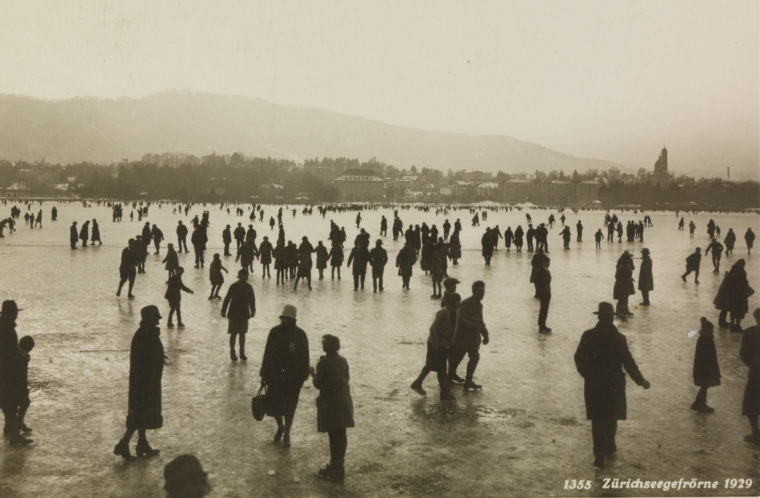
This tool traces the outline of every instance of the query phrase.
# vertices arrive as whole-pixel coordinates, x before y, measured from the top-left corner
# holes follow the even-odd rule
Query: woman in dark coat
[[[79,238],[82,242],[82,247],[86,247],[89,239],[89,220],[88,220],[83,223],[83,224],[80,230],[80,233]]]
[[[315,250],[308,240],[308,238],[304,236],[298,250],[298,271],[294,286],[295,291],[301,278],[305,278],[307,281],[309,290],[311,290],[311,270],[313,265],[312,258],[312,254]]]
[[[632,258],[628,251],[624,251],[618,261],[616,266],[615,283],[613,293],[613,298],[617,300],[616,307],[616,315],[621,318],[626,318],[632,315],[628,308],[628,300],[629,296],[635,293],[632,274],[634,267]]]
[[[323,272],[327,265],[328,256],[328,252],[322,241],[318,241],[318,245],[315,249],[316,257],[316,266],[318,270],[319,274],[319,280],[323,280]]]
[[[413,266],[417,259],[416,252],[412,245],[406,244],[399,252],[396,259],[396,266],[399,268],[398,273],[402,278],[402,288],[409,290],[409,284],[413,269]]]
[[[168,273],[168,277],[173,276],[176,270],[179,266],[178,255],[174,248],[172,243],[169,243],[167,247],[167,253],[165,257],[162,261],[162,263],[165,263],[165,269]]]
[[[460,260],[462,255],[461,250],[461,245],[459,233],[460,231],[455,229],[450,239],[449,244],[449,253],[453,265],[457,265],[459,258]]]
[[[740,258],[725,275],[714,300],[714,305],[716,309],[720,310],[719,321],[719,326],[724,327],[730,327],[731,331],[736,332],[741,332],[740,322],[746,314],[748,310],[748,297],[754,293],[754,290],[749,286],[745,269],[745,261]],[[730,323],[726,321],[727,314],[730,314]]]
[[[349,367],[345,358],[338,354],[340,347],[340,342],[337,337],[330,335],[324,335],[322,341],[323,349],[326,354],[321,357],[316,367],[316,371],[312,368],[310,372],[313,377],[313,384],[320,392],[317,402],[317,424],[319,432],[327,432],[329,436],[330,452],[330,463],[318,472],[318,476],[325,479],[342,481],[344,477],[344,459],[347,446],[346,428],[354,427],[353,408],[349,385]]]
[[[646,306],[650,306],[649,297],[649,292],[653,290],[652,260],[651,260],[649,248],[643,248],[641,252],[642,256],[642,261],[640,267],[640,271],[638,281],[638,289],[642,292],[643,301],[641,305]]]
[[[341,277],[340,271],[344,258],[344,254],[342,246],[340,243],[334,243],[328,255],[329,260],[330,258],[331,270],[331,278],[334,279],[336,270],[337,270],[338,278],[340,281]]]
[[[711,413],[715,410],[707,405],[707,388],[721,385],[720,379],[721,375],[718,363],[716,348],[713,336],[714,325],[703,316],[700,321],[699,337],[697,341],[694,358],[693,373],[694,385],[701,387],[694,402],[691,406],[691,409],[704,413]]]
[[[267,415],[274,417],[277,423],[278,428],[273,440],[277,444],[281,439],[285,447],[290,447],[290,432],[302,385],[309,375],[309,357],[308,340],[304,331],[296,326],[296,307],[292,305],[285,305],[280,316],[281,324],[270,330],[267,340],[260,370],[261,381],[267,388]]]
[[[134,432],[138,431],[137,456],[151,456],[159,454],[159,450],[151,448],[146,438],[145,429],[156,429],[162,427],[161,400],[161,382],[164,363],[164,349],[159,336],[160,332],[158,325],[161,318],[157,306],[152,305],[142,308],[140,325],[131,342],[129,384],[128,413],[126,423],[126,431],[123,437],[114,448],[114,454],[121,456],[126,460],[134,459],[129,450],[129,443]]]
[[[98,242],[100,246],[102,246],[102,242],[101,240],[99,226],[96,219],[92,219],[92,231],[90,241],[91,239],[91,245],[95,245],[95,242]]]

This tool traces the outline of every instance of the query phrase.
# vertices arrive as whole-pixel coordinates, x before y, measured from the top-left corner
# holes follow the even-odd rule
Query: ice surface
[[[720,281],[704,257],[700,285],[680,280],[685,258],[696,246],[707,246],[706,221],[712,216],[725,234],[732,226],[738,238],[734,256],[723,257],[723,270],[740,257],[746,258],[750,285],[760,290],[757,254],[747,258],[743,235],[749,225],[759,233],[758,215],[690,214],[698,226],[695,240],[677,229],[674,213],[652,214],[654,226],[645,231],[645,243],[604,243],[601,252],[594,251],[593,233],[602,223],[604,212],[566,213],[573,234],[570,251],[563,251],[558,223],[549,235],[553,295],[548,320],[551,336],[537,334],[538,303],[529,282],[530,254],[499,249],[488,269],[480,257],[480,238],[485,226],[527,226],[522,211],[491,213],[478,229],[471,227],[468,211],[449,212],[448,220],[462,219],[463,260],[448,273],[462,281],[459,292],[467,298],[472,280],[486,281],[485,316],[492,343],[482,348],[476,380],[484,385],[483,392],[465,394],[455,387],[456,403],[439,403],[434,375],[426,380],[427,399],[408,388],[424,362],[427,331],[437,307],[428,279],[416,265],[410,291],[404,292],[392,262],[402,243],[384,239],[389,258],[383,294],[373,294],[369,274],[365,291],[353,292],[350,270],[344,267],[342,281],[314,280],[313,291],[276,286],[274,279],[261,281],[258,262],[252,279],[258,311],[249,328],[246,363],[230,364],[225,320],[219,316],[221,301],[208,301],[208,269],[194,270],[191,255],[180,255],[186,285],[197,292],[182,297],[184,330],[162,328],[162,339],[170,360],[163,373],[163,428],[147,434],[160,456],[127,464],[110,452],[123,431],[127,400],[128,350],[143,305],[157,304],[166,318],[164,254],[166,242],[175,242],[176,216],[169,205],[152,206],[147,221],[158,224],[167,237],[160,256],[148,255],[147,275],[138,275],[134,300],[115,297],[120,253],[128,238],[140,233],[143,221],[112,223],[110,208],[59,203],[59,221],[50,223],[50,203],[46,203],[42,230],[18,225],[16,233],[0,240],[0,299],[14,298],[23,309],[18,320],[18,336],[30,334],[37,340],[30,366],[31,406],[27,419],[36,442],[29,448],[0,448],[0,496],[138,496],[163,494],[163,465],[179,453],[195,453],[206,467],[216,496],[281,495],[392,495],[505,496],[604,494],[599,478],[609,476],[655,479],[702,478],[753,478],[752,490],[684,491],[668,495],[758,494],[760,450],[742,442],[749,429],[740,407],[747,371],[737,356],[741,335],[715,329],[723,385],[710,389],[708,400],[717,412],[702,416],[688,409],[696,393],[691,377],[695,340],[686,337],[704,315],[717,324],[712,302]],[[308,386],[302,390],[289,451],[271,444],[274,420],[253,421],[249,403],[258,386],[258,373],[265,337],[286,302],[298,306],[299,324],[309,335],[313,364],[319,358],[321,334],[339,335],[350,369],[357,428],[350,429],[344,486],[318,481],[313,475],[329,458],[327,436],[316,432],[315,388]],[[593,326],[597,302],[612,299],[616,259],[625,248],[638,255],[644,245],[652,251],[655,285],[649,309],[635,308],[641,296],[631,296],[634,318],[618,325],[651,388],[648,392],[628,381],[628,419],[619,424],[617,457],[600,473],[592,469],[590,424],[585,420],[582,382],[572,359],[581,332]],[[286,238],[298,243],[302,234],[327,243],[330,218],[347,229],[349,246],[356,233],[355,212],[306,216],[284,214]],[[67,245],[70,221],[98,218],[104,246],[71,251]],[[221,249],[221,232],[225,224],[250,223],[208,204],[212,216],[206,260]],[[401,210],[403,223],[436,223],[442,234],[443,215]],[[381,213],[392,223],[392,209],[363,211],[363,225],[376,239]],[[593,479],[592,491],[563,490],[564,479]],[[276,209],[265,205],[264,223],[254,222],[259,237],[277,238],[266,222]],[[226,257],[225,293],[237,269],[232,257]],[[583,244],[575,244],[575,222],[579,216],[585,225]],[[548,212],[533,210],[534,223],[547,220]],[[195,205],[184,223],[204,209]],[[760,305],[757,293],[750,300],[750,309]],[[641,218],[629,211],[621,219]]]

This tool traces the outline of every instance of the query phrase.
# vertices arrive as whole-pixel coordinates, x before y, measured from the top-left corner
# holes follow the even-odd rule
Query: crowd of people
[[[356,217],[357,234],[345,259],[346,230],[331,220],[326,238],[329,248],[320,239],[315,246],[305,235],[298,246],[286,238],[283,206],[268,219],[269,230],[278,229],[274,244],[265,235],[258,244],[254,221],[264,223],[264,207],[251,206],[249,227],[226,225],[222,233],[223,257],[231,257],[234,241],[238,280],[229,286],[222,301],[221,316],[227,319],[231,362],[246,361],[245,340],[250,321],[256,314],[256,297],[249,281],[258,258],[262,278],[270,278],[270,265],[274,265],[277,286],[292,280],[294,293],[302,280],[311,292],[314,257],[320,281],[329,262],[332,279],[340,280],[342,263],[351,268],[354,292],[363,292],[368,268],[371,272],[374,293],[383,292],[388,252],[383,246],[389,222],[383,214],[373,249],[359,210]],[[464,299],[455,291],[460,281],[448,275],[449,265],[457,265],[462,256],[460,218],[451,223],[446,217],[440,231],[435,224],[404,225],[398,208],[393,208],[392,239],[404,241],[394,260],[403,290],[410,291],[410,279],[416,266],[431,279],[432,296],[441,303],[431,319],[424,365],[410,388],[421,395],[426,395],[423,383],[430,372],[435,372],[441,401],[455,402],[452,385],[461,384],[464,390],[482,390],[474,379],[481,348],[491,340],[482,315],[486,284],[479,280],[471,283],[471,296]],[[317,427],[329,435],[330,461],[317,476],[341,482],[345,477],[346,429],[354,426],[347,360],[339,354],[340,340],[329,333],[322,336],[323,355],[314,369],[310,364],[308,334],[297,325],[297,308],[289,304],[282,309],[279,323],[269,331],[258,376],[267,393],[267,413],[278,425],[272,442],[290,447],[290,433],[302,386],[311,377],[319,393]],[[626,248],[616,261],[612,297],[617,303],[599,302],[596,325],[582,334],[574,359],[578,371],[584,380],[587,419],[591,420],[594,466],[601,468],[616,449],[617,421],[627,418],[623,368],[635,383],[650,388],[628,349],[626,339],[614,325],[614,319],[627,320],[633,315],[627,299],[634,294],[634,257]],[[162,428],[161,393],[164,353],[160,335],[161,312],[155,304],[141,308],[141,321],[131,343],[126,430],[113,452],[131,462],[130,440],[137,431],[137,457],[159,454],[147,441],[146,430]],[[760,309],[754,310],[755,325],[742,330],[741,322],[749,311],[748,298],[754,293],[748,282],[744,259],[737,259],[724,276],[714,300],[719,326],[743,334],[739,357],[750,368],[742,408],[752,430],[745,441],[760,445],[758,422],[760,404]],[[0,391],[5,419],[5,434],[13,445],[29,445],[24,417],[29,404],[27,366],[34,341],[27,336],[18,341],[14,325],[19,312],[14,301],[4,301],[0,318]],[[549,235],[557,221],[552,213],[545,222],[534,224],[530,213],[526,213],[526,231],[521,225],[501,231],[498,225],[485,228],[481,238],[481,254],[488,267],[503,238],[505,251],[532,253],[530,279],[539,302],[538,333],[551,334],[547,322],[551,293]],[[158,256],[166,239],[158,225],[145,222],[140,233],[129,239],[121,253],[117,297],[128,282],[128,298],[132,298],[137,275],[145,272],[151,242]],[[167,328],[184,328],[181,311],[182,293],[194,293],[182,280],[184,272],[178,254],[189,253],[186,240],[190,230],[179,220],[176,227],[177,249],[169,242],[162,263],[167,274],[165,297],[168,303]],[[714,411],[707,404],[707,389],[721,384],[711,321],[702,317],[694,362],[694,382],[700,389],[691,408],[703,414]],[[640,220],[621,220],[615,213],[604,214],[607,244],[634,243],[643,243],[645,229],[652,226],[651,217],[642,214]],[[190,220],[195,269],[204,269],[211,215],[207,209]],[[711,219],[707,229],[714,274],[719,274],[721,253],[733,254],[736,237],[731,227],[720,244],[720,228]],[[70,249],[102,243],[96,219],[70,226]],[[637,282],[644,306],[650,306],[650,294],[654,289],[653,266],[650,249],[642,248]],[[226,269],[220,253],[215,253],[209,266],[210,300],[220,299]],[[686,269],[682,281],[693,272],[698,285],[702,249],[698,247],[686,257]],[[559,210],[563,250],[569,250],[572,234],[564,213]],[[141,221],[150,214],[151,205],[133,203],[129,218]],[[488,220],[488,210],[471,208],[473,228]],[[345,212],[346,206],[317,206],[317,216]],[[125,205],[113,203],[113,222],[121,222]],[[448,217],[449,208],[424,206],[421,210]],[[188,216],[191,205],[173,205],[173,214]],[[20,216],[20,209],[14,206],[0,231]],[[749,256],[755,235],[749,227],[744,237]],[[243,207],[220,205],[229,215],[233,207],[237,216],[245,216]],[[576,243],[582,243],[583,222],[575,223]],[[600,250],[604,235],[601,228],[595,233],[595,249]],[[41,227],[42,209],[26,223]],[[459,377],[458,366],[468,356],[464,377]],[[185,464],[194,466],[191,455],[184,455]],[[311,216],[313,207],[306,206],[301,214]],[[676,225],[682,231],[685,224],[682,216]],[[57,220],[58,210],[54,207],[50,219]]]

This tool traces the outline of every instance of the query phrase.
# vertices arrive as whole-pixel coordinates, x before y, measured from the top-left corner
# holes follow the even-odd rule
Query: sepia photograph
[[[755,0],[407,0],[55,0],[0,0],[0,405],[5,423],[0,452],[0,497],[697,497],[760,496],[760,254],[751,254],[760,225],[760,3]]]

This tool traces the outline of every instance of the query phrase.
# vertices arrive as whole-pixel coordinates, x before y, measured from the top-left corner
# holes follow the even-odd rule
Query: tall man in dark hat
[[[482,300],[485,294],[485,282],[477,281],[472,284],[472,296],[462,301],[458,311],[453,343],[450,351],[448,375],[450,381],[457,383],[464,383],[464,389],[482,389],[480,385],[474,383],[473,379],[474,373],[480,358],[479,351],[482,335],[482,343],[486,346],[489,342],[489,334],[483,319],[483,309]],[[466,378],[463,379],[457,375],[456,371],[465,354],[469,355],[466,371]]]
[[[27,445],[33,442],[20,434],[17,408],[19,404],[20,390],[20,379],[16,378],[17,366],[22,360],[21,354],[18,347],[18,336],[15,328],[19,310],[15,301],[7,300],[2,303],[0,311],[0,406],[3,412],[5,421],[4,428],[4,436],[9,439],[12,445]]]
[[[230,357],[233,362],[237,362],[237,357],[235,351],[235,340],[238,336],[240,356],[240,359],[244,361],[248,359],[245,354],[245,338],[248,328],[248,320],[255,316],[255,296],[252,286],[247,282],[249,273],[246,269],[241,269],[238,273],[238,281],[230,285],[227,293],[223,301],[221,316],[228,318],[228,334],[230,334]]]
[[[77,249],[76,245],[79,238],[79,236],[77,226],[77,222],[73,221],[71,226],[70,227],[70,246],[72,250],[73,250]]]
[[[615,436],[617,428],[617,420],[625,420],[627,415],[626,404],[624,367],[630,377],[639,385],[647,389],[651,386],[640,372],[628,348],[626,337],[618,331],[613,323],[615,311],[611,303],[601,302],[598,306],[598,321],[595,327],[583,333],[574,357],[577,370],[584,379],[584,390],[587,418],[591,420],[594,458],[594,467],[601,468],[604,464],[604,459],[616,451]]]
[[[383,243],[381,239],[377,239],[376,243],[376,247],[369,252],[369,263],[372,270],[373,288],[373,292],[383,291],[383,280],[384,268],[388,260],[387,251],[382,246]]]

